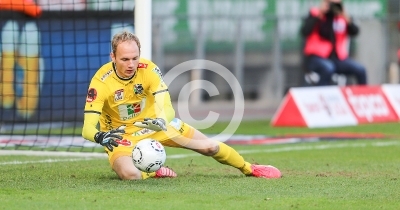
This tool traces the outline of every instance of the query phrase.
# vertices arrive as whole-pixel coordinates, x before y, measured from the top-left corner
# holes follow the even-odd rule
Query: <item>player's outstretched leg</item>
[[[245,161],[243,157],[233,148],[221,142],[215,141],[209,138],[202,133],[196,129],[191,127],[193,131],[191,136],[184,137],[191,140],[185,144],[184,148],[190,149],[206,156],[210,156],[220,163],[234,167],[238,169],[247,176],[251,176],[263,178],[281,178],[281,172],[276,168],[272,166],[268,165],[263,165],[251,164]],[[179,142],[185,142],[178,139],[173,140]]]
[[[212,156],[214,159],[223,164],[229,165],[239,169],[241,172],[247,176],[251,176],[270,179],[273,178],[281,178],[281,172],[276,167],[269,165],[265,165],[251,164],[245,161],[243,157],[235,150],[231,147],[221,142],[218,145],[218,152]]]

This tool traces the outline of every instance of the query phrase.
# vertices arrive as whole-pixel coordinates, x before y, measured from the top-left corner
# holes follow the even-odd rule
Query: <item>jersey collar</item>
[[[120,80],[127,81],[131,80],[136,74],[137,70],[136,68],[136,71],[134,72],[134,76],[133,74],[130,78],[122,78],[117,74],[116,67],[114,62],[112,62],[112,66],[115,74]]]

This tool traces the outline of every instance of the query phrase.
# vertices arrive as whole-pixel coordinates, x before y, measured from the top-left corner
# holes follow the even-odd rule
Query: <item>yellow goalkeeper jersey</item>
[[[153,118],[160,117],[165,119],[168,124],[173,118],[175,113],[172,107],[171,101],[167,85],[164,83],[160,69],[152,62],[146,59],[140,58],[138,67],[133,77],[129,79],[124,79],[119,77],[112,62],[107,63],[100,68],[93,77],[89,86],[84,111],[85,117],[82,135],[86,139],[94,141],[94,136],[98,131],[96,127],[98,122],[100,125],[100,130],[103,131],[114,129],[122,125],[126,125],[126,134],[133,134],[143,129],[132,125],[136,121],[141,121],[145,118]]]

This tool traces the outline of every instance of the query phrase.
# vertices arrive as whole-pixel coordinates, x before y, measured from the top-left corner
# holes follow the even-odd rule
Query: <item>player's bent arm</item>
[[[100,116],[98,113],[85,113],[84,116],[84,122],[82,130],[82,137],[93,142],[96,142],[94,138],[95,134],[100,131],[98,131],[97,127],[96,129]]]

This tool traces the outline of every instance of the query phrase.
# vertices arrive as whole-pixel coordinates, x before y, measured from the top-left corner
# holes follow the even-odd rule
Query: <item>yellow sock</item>
[[[149,178],[157,176],[156,175],[156,173],[154,172],[148,173],[144,172],[140,172],[142,173],[142,178],[143,180]]]
[[[229,165],[238,169],[244,174],[249,176],[252,172],[251,168],[251,164],[245,161],[243,157],[235,150],[231,147],[221,142],[219,144],[219,151],[213,156],[212,157],[219,162],[223,164]]]

